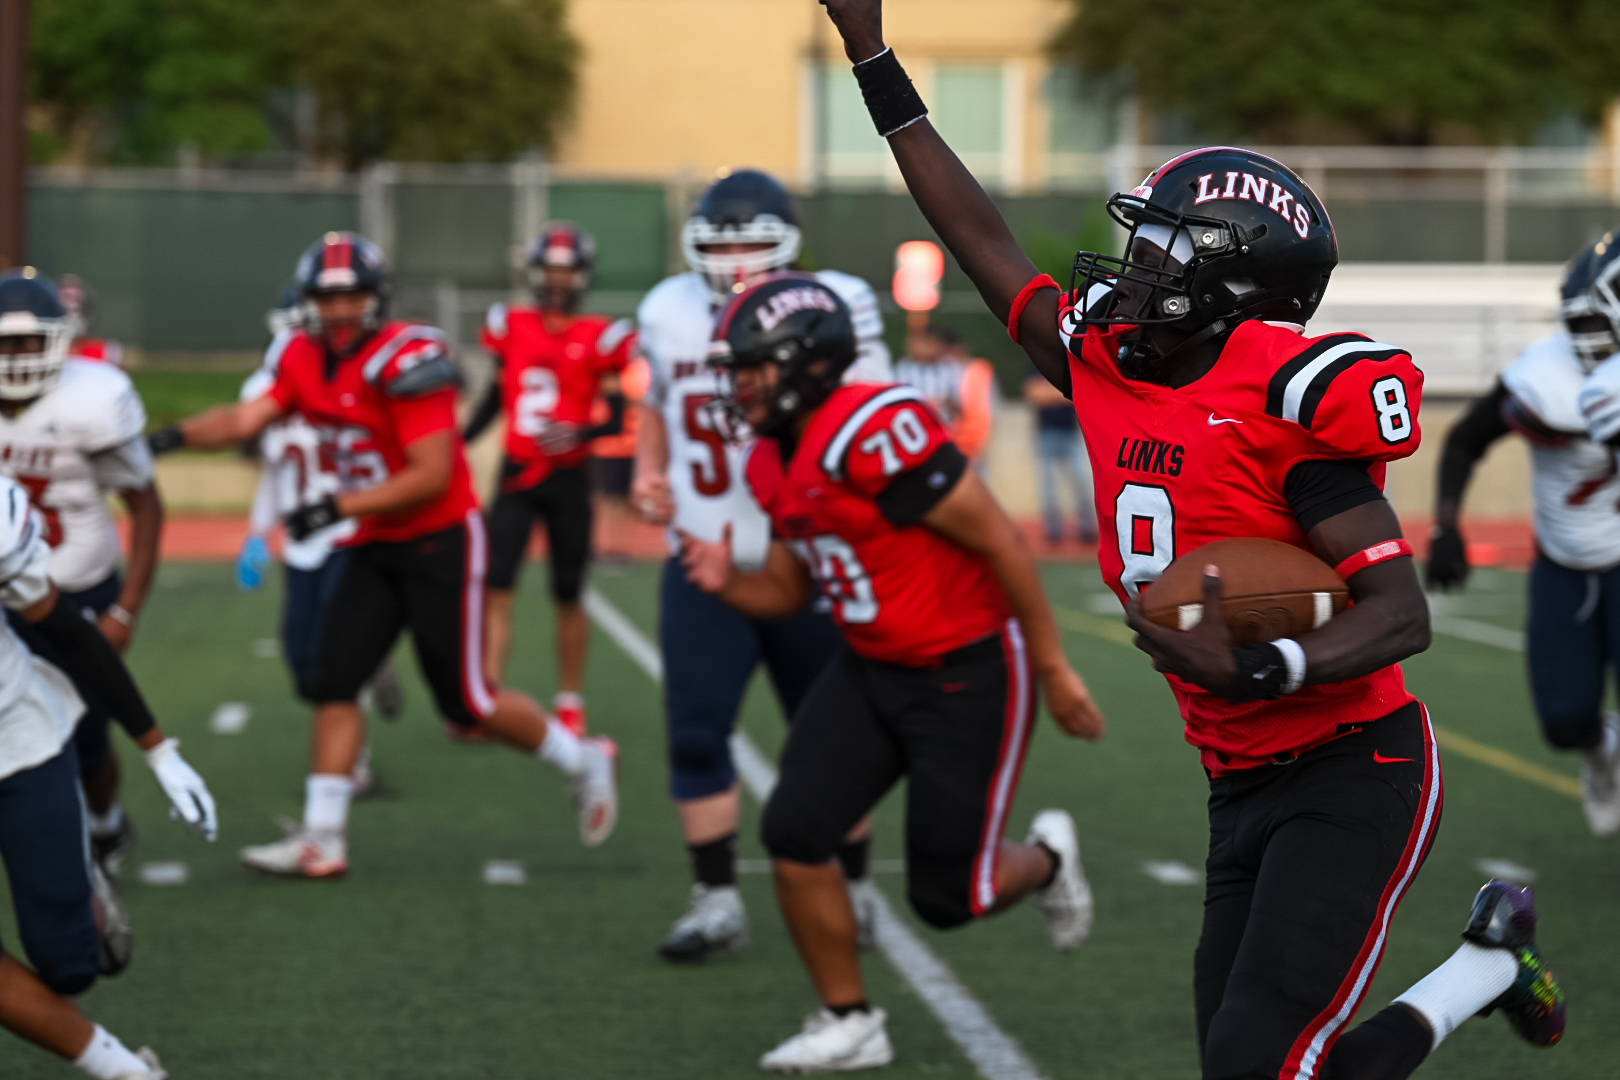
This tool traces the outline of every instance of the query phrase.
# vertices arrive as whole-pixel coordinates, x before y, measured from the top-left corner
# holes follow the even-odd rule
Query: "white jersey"
[[[319,432],[299,413],[292,413],[268,425],[260,436],[261,473],[251,516],[251,530],[261,534],[269,532],[284,516],[301,506],[313,504],[341,492],[341,480],[332,466],[336,460],[330,452],[323,457]],[[350,517],[320,530],[300,541],[284,538],[282,557],[287,566],[300,570],[313,570],[322,566],[337,544],[353,536],[360,523]],[[267,349],[263,366],[245,381],[239,398],[244,402],[263,396],[274,384],[281,354],[297,330],[281,329]]]
[[[710,407],[720,389],[718,377],[706,364],[713,323],[718,312],[705,277],[690,271],[664,280],[648,294],[638,310],[639,346],[648,361],[653,378],[643,403],[662,412],[669,441],[668,475],[675,505],[674,528],[708,541],[720,541],[727,525],[731,525],[733,558],[740,567],[753,568],[763,565],[770,538],[770,522],[742,480],[747,448],[723,438]],[[883,324],[875,293],[862,279],[835,271],[822,271],[813,275],[843,299],[852,312],[858,347],[857,360],[845,377],[846,382],[891,382],[891,356],[882,339]],[[671,550],[677,546],[672,530]]]
[[[1561,331],[1528,347],[1502,374],[1502,383],[1518,405],[1548,428],[1571,437],[1556,444],[1532,439],[1534,521],[1537,544],[1555,563],[1577,570],[1591,570],[1620,565],[1620,478],[1614,451],[1592,437],[1590,424],[1580,405],[1581,394],[1603,375],[1605,365],[1589,375],[1578,361],[1566,332]]]
[[[153,479],[152,459],[143,435],[147,414],[127,374],[104,361],[68,358],[56,385],[14,417],[0,416],[0,473],[22,484],[43,517],[52,554],[51,577],[65,591],[81,591],[101,583],[117,570],[121,556],[120,539],[106,498],[111,491],[145,488]]]
[[[85,707],[65,674],[30,651],[6,622],[0,629],[0,779],[45,763],[60,754]],[[25,490],[13,481],[0,477],[0,604],[10,611],[23,611],[50,595],[52,552],[45,538],[46,525],[43,516],[31,507]]]

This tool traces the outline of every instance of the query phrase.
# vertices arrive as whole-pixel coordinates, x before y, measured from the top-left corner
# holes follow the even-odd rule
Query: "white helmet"
[[[0,400],[27,401],[40,397],[51,389],[59,378],[78,328],[77,322],[62,306],[55,283],[38,275],[32,266],[0,275]]]
[[[683,228],[681,238],[683,253],[688,264],[707,279],[717,303],[724,303],[758,276],[791,266],[802,249],[802,237],[790,194],[780,182],[762,171],[747,169],[730,173],[712,184]],[[769,246],[747,253],[721,254],[706,249],[721,244],[756,244]]]

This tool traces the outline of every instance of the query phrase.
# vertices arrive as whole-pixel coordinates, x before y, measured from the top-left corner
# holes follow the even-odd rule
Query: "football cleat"
[[[351,799],[365,798],[374,794],[375,776],[371,763],[372,751],[368,744],[362,748],[351,775],[352,784]]]
[[[559,694],[553,704],[554,717],[576,736],[584,738],[587,728],[586,714],[583,702],[574,694],[574,700],[563,701],[563,695]]]
[[[881,1067],[893,1062],[894,1053],[885,1028],[886,1012],[878,1007],[866,1012],[852,1012],[841,1018],[825,1008],[807,1018],[800,1032],[763,1056],[759,1063],[763,1070],[782,1073],[813,1073],[856,1070]]]
[[[113,1080],[168,1080],[169,1075],[160,1063],[154,1051],[148,1047],[142,1047],[136,1052],[136,1056],[148,1067],[143,1071],[138,1072],[128,1071],[118,1074]]]
[[[740,949],[749,943],[749,931],[746,910],[739,892],[735,886],[710,887],[700,883],[693,883],[688,911],[672,926],[668,935],[659,947],[659,954],[670,961],[685,962],[698,961],[715,952]]]
[[[306,829],[302,824],[283,819],[281,824],[286,835],[280,841],[242,848],[238,854],[245,865],[261,871],[282,876],[310,878],[341,877],[347,870],[346,839],[343,833]]]
[[[136,832],[131,816],[126,812],[121,814],[120,823],[116,829],[107,833],[91,832],[90,841],[94,859],[111,878],[118,879],[123,866],[132,853],[136,843]]]
[[[585,763],[580,774],[571,780],[570,785],[579,814],[581,842],[588,847],[599,846],[607,840],[614,830],[618,809],[617,776],[617,745],[607,737],[588,737],[581,740]]]
[[[1620,832],[1620,717],[1611,712],[1604,715],[1602,722],[1602,734],[1597,748],[1583,753],[1581,767],[1582,806],[1588,825],[1595,837],[1608,837]],[[1604,745],[1615,746],[1611,752],[1604,752]]]
[[[109,878],[98,865],[92,863],[91,868],[93,918],[98,934],[99,971],[102,976],[111,977],[122,973],[131,962],[133,949],[133,934],[131,921]]]
[[[1535,942],[1537,920],[1532,891],[1494,878],[1477,893],[1463,938],[1480,946],[1508,949],[1518,963],[1518,975],[1512,986],[1479,1013],[1483,1016],[1500,1009],[1520,1035],[1535,1046],[1552,1046],[1562,1039],[1566,1021],[1565,996],[1552,971],[1545,966]]]
[[[861,951],[870,951],[876,944],[876,926],[878,915],[879,899],[876,886],[870,877],[847,882],[849,896],[857,921],[857,942]]]
[[[368,688],[378,712],[385,720],[396,720],[403,714],[405,697],[403,686],[390,657],[384,660],[371,679]]]
[[[1094,899],[1081,864],[1077,831],[1071,815],[1065,810],[1048,808],[1034,817],[1026,843],[1042,845],[1059,858],[1058,872],[1047,885],[1032,894],[1032,901],[1045,919],[1049,939],[1055,948],[1066,951],[1077,948],[1090,934],[1094,915]]]

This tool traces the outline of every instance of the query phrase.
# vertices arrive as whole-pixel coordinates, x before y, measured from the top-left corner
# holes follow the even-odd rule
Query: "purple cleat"
[[[1532,891],[1494,878],[1477,893],[1463,938],[1478,945],[1510,950],[1518,963],[1518,975],[1513,985],[1479,1014],[1484,1016],[1500,1008],[1517,1031],[1534,1046],[1553,1046],[1563,1037],[1566,1022],[1565,997],[1553,972],[1545,966],[1535,942],[1537,920]]]

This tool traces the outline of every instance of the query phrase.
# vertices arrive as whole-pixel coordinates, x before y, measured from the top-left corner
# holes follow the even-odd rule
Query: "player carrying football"
[[[536,517],[545,519],[551,565],[551,589],[555,605],[558,691],[554,703],[556,715],[577,734],[584,734],[586,720],[583,694],[589,623],[580,599],[591,549],[593,520],[589,466],[592,440],[622,431],[625,406],[618,376],[628,362],[633,339],[630,321],[576,313],[595,276],[596,244],[591,235],[572,223],[552,222],[531,245],[526,263],[536,306],[491,306],[481,339],[496,361],[495,377],[464,434],[470,443],[499,415],[505,416],[505,443],[497,493],[489,512],[491,556],[488,605],[488,670],[491,680],[502,680],[510,653],[516,585]],[[598,392],[606,397],[612,415],[600,425],[589,424]]]
[[[1620,248],[1612,231],[1587,248],[1573,263],[1561,288],[1561,327],[1554,335],[1530,345],[1503,373],[1492,391],[1477,401],[1448,434],[1439,468],[1435,522],[1428,572],[1431,587],[1461,587],[1470,571],[1458,520],[1461,504],[1475,463],[1497,439],[1517,430],[1531,443],[1537,557],[1530,573],[1526,647],[1531,692],[1543,733],[1552,746],[1581,754],[1583,810],[1590,829],[1597,837],[1620,834],[1620,716],[1602,711],[1608,671],[1620,655],[1620,474],[1614,449],[1620,436],[1620,340]]]
[[[223,446],[243,442],[283,416],[298,412],[320,433],[320,453],[337,471],[343,491],[302,506],[284,519],[295,542],[342,519],[358,519],[354,535],[340,542],[352,551],[326,616],[312,698],[316,704],[304,820],[285,840],[242,850],[243,861],[263,871],[302,877],[334,876],[347,870],[346,828],[355,767],[365,739],[365,718],[357,702],[360,689],[407,628],[440,714],[452,723],[488,734],[551,762],[572,779],[585,844],[605,841],[616,819],[615,750],[609,739],[579,739],[526,695],[487,680],[483,651],[485,546],[482,523],[454,416],[458,372],[444,336],[432,327],[385,319],[387,284],[381,252],[363,237],[331,232],[304,253],[296,277],[309,307],[302,329],[285,345],[270,392],[253,400],[212,410],[152,436],[158,449]]]
[[[1338,258],[1332,224],[1314,193],[1281,163],[1228,146],[1183,154],[1107,205],[1131,235],[1124,259],[1083,252],[1076,259],[1077,288],[1066,294],[1025,256],[994,205],[926,119],[927,111],[882,35],[880,0],[823,0],[842,35],[871,114],[925,216],[1046,378],[1073,400],[1096,473],[1102,568],[1156,667],[1167,674],[1211,782],[1211,839],[1203,932],[1194,966],[1197,1026],[1204,1078],[1404,1078],[1465,1018],[1499,1007],[1530,1042],[1549,1046],[1564,1030],[1563,996],[1536,951],[1531,893],[1495,880],[1479,891],[1459,951],[1385,1010],[1347,1032],[1382,955],[1393,914],[1431,845],[1442,802],[1439,757],[1426,710],[1406,690],[1398,662],[1428,646],[1427,607],[1396,518],[1380,489],[1386,463],[1415,451],[1422,376],[1402,350],[1352,334],[1304,336]],[[1303,638],[1234,648],[1224,619],[1208,617],[1184,633],[1142,619],[1137,597],[1176,556],[1219,538],[1263,536],[1312,550],[1346,577],[1355,606]],[[1203,611],[1219,611],[1220,578],[1206,574]]]
[[[52,549],[51,576],[68,604],[96,619],[104,634],[121,652],[128,648],[156,571],[164,513],[144,435],[147,414],[128,376],[110,361],[71,354],[69,345],[82,327],[49,280],[27,269],[0,278],[0,470],[26,488],[47,526],[46,539]],[[119,759],[110,746],[108,715],[95,706],[86,711],[75,737],[96,856],[114,877],[135,843],[134,827],[119,801]],[[108,500],[115,492],[130,514],[131,538],[127,580],[120,572],[122,551]],[[26,638],[29,632],[13,614],[12,622]]]
[[[906,856],[909,900],[922,919],[939,928],[954,928],[1035,895],[1057,948],[1076,948],[1089,932],[1092,913],[1073,822],[1065,810],[1039,813],[1024,845],[1002,839],[1035,718],[1037,686],[1064,732],[1093,739],[1103,735],[1103,717],[1061,650],[1061,637],[1026,543],[915,388],[885,383],[839,384],[857,354],[849,309],[830,288],[808,275],[782,274],[742,292],[719,318],[711,359],[729,375],[728,407],[758,438],[746,461],[747,484],[770,517],[774,536],[762,571],[739,572],[728,546],[685,537],[683,557],[693,582],[755,619],[799,612],[815,591],[828,603],[848,645],[810,689],[796,712],[761,831],[775,864],[778,899],[824,1008],[795,1036],[761,1058],[762,1068],[785,1073],[880,1067],[893,1059],[882,1010],[870,1007],[860,970],[855,916],[835,856],[844,837],[903,776],[907,781]]]
[[[644,518],[714,543],[730,530],[733,554],[742,567],[758,567],[765,558],[770,522],[742,483],[742,448],[730,440],[714,404],[721,387],[707,357],[715,315],[732,297],[762,277],[796,262],[802,241],[791,196],[777,179],[756,170],[737,170],[712,184],[683,228],[681,245],[691,271],[668,278],[647,294],[637,312],[639,344],[651,368],[652,384],[643,402],[632,501]],[[671,960],[693,960],[747,943],[747,917],[736,883],[735,850],[741,803],[730,740],[745,691],[756,667],[763,663],[788,717],[838,647],[838,632],[826,614],[808,607],[782,618],[751,619],[692,586],[673,558],[678,540],[671,531],[671,558],[660,581],[659,641],[664,664],[671,793],[677,804],[695,876],[689,906],[659,948]],[[891,366],[876,297],[866,281],[827,269],[814,275],[851,307],[859,354],[849,378],[889,380]],[[860,912],[868,911],[867,840],[863,826],[839,852]]]

